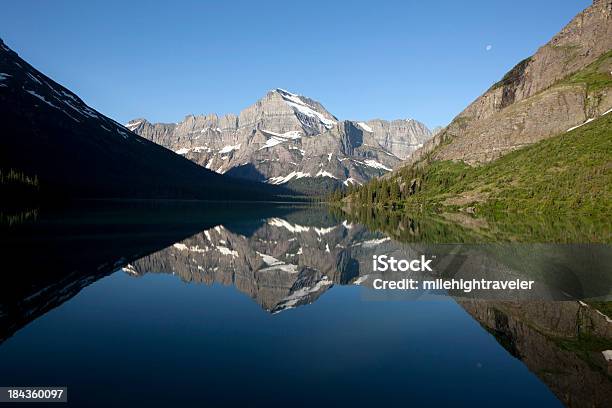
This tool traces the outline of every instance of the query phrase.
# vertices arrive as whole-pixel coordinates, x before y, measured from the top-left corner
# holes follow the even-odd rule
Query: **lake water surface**
[[[608,406],[612,398],[612,372],[601,351],[612,348],[612,323],[595,308],[605,308],[612,288],[610,245],[450,243],[443,239],[403,243],[322,209],[247,205],[232,208],[188,203],[132,204],[40,211],[2,229],[2,245],[5,251],[0,294],[0,386],[68,386],[69,405],[78,406],[496,406]],[[385,254],[410,259],[423,255],[435,259],[432,277],[531,279],[537,282],[535,290],[527,294],[474,294],[434,291],[374,291],[371,284],[377,277],[398,278],[394,275],[371,271],[372,256]],[[425,272],[399,275],[427,279]]]

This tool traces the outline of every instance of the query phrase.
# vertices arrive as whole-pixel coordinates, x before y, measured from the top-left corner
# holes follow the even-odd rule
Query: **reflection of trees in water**
[[[0,194],[2,198],[0,205],[0,226],[11,226],[29,221],[35,221],[38,215],[38,207],[40,203],[40,186],[38,176],[27,174],[22,171],[13,169],[0,169]]]
[[[398,211],[389,211],[381,210],[371,207],[355,207],[353,211],[344,215],[352,222],[362,224],[370,229],[380,231],[401,242],[430,243],[454,243],[477,242],[484,237],[477,232],[456,223],[452,222],[434,214],[430,215],[414,215]]]
[[[440,214],[421,212],[394,211],[366,206],[348,208],[346,213],[335,207],[332,211],[354,222],[361,223],[369,228],[384,232],[395,239],[404,242],[461,243],[494,242],[602,243],[612,242],[612,220],[591,218],[583,216],[561,217],[557,214],[550,215],[540,214],[506,213],[502,216],[475,217],[474,215],[465,213],[446,213]]]
[[[27,221],[36,221],[39,213],[38,207],[33,209],[26,209],[11,211],[8,210],[0,211],[0,225],[12,226],[16,224],[21,224]]]

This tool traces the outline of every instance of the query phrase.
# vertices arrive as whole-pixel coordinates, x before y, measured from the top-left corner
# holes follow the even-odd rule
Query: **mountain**
[[[532,56],[522,61],[462,112],[447,126],[411,155],[404,166],[358,192],[348,201],[393,208],[409,206],[445,208],[451,210],[498,212],[564,212],[609,220],[611,196],[608,186],[612,184],[612,176],[609,171],[612,147],[612,23],[612,2],[596,0]],[[597,239],[609,240],[609,234]]]
[[[6,178],[15,179],[14,174],[24,180],[35,180],[43,194],[63,198],[182,198],[219,199],[274,199],[285,190],[262,184],[238,180],[212,172],[138,135],[86,105],[78,96],[41,73],[26,62],[0,40],[0,119],[2,134],[0,154],[3,185]]]
[[[190,115],[178,124],[153,124],[142,118],[127,122],[126,127],[141,136],[170,149],[211,170],[236,177],[285,185],[302,191],[319,190],[325,182],[330,186],[361,184],[373,177],[383,175],[398,165],[431,136],[431,132],[422,124],[414,120],[400,120],[389,122],[380,120],[364,121],[340,121],[315,100],[279,88],[269,92],[261,99],[237,115],[230,114],[219,117],[215,114],[196,116]]]
[[[491,161],[511,151],[563,132],[600,115],[612,107],[611,77],[612,67],[612,2],[608,0],[595,0],[592,5],[579,14],[563,29],[533,55],[520,62],[501,79],[457,116],[449,125],[408,160],[411,165],[427,157],[436,160],[461,160],[471,164]]]

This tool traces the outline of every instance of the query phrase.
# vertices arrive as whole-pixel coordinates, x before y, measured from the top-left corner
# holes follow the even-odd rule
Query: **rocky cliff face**
[[[374,139],[385,149],[399,158],[403,160],[407,159],[414,151],[423,146],[424,142],[431,138],[432,133],[424,124],[412,119],[404,119],[389,121],[376,119],[365,122],[357,122],[358,126],[368,132],[373,133]]]
[[[413,120],[400,120],[389,122],[378,120],[363,122],[340,121],[326,110],[320,103],[309,98],[279,89],[267,93],[263,98],[236,115],[231,114],[220,117],[214,114],[197,116],[188,116],[179,124],[153,124],[143,119],[132,120],[125,126],[139,135],[164,146],[209,169],[228,175],[276,184],[287,184],[295,186],[307,182],[316,184],[322,181],[346,185],[359,184],[390,171],[432,135],[423,124]]]
[[[450,125],[425,144],[423,148],[409,158],[408,163],[413,164],[421,160],[429,153],[434,160],[462,160],[469,163],[476,163],[490,161],[510,151],[560,133],[608,111],[612,106],[612,7],[611,0],[596,0],[592,5],[579,14],[549,42],[538,50],[534,55],[520,62],[486,92],[472,103],[452,121]]]

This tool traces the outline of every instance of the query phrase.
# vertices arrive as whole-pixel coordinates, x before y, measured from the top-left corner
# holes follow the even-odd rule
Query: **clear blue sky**
[[[166,122],[180,121],[186,114],[238,112],[264,95],[267,90],[280,87],[317,99],[341,119],[400,118],[413,117],[431,126],[446,124],[470,102],[484,91],[518,61],[530,55],[591,2],[587,0],[439,1],[203,1],[154,2],[150,1],[23,1],[3,2],[0,15],[0,37],[32,65],[76,93],[94,108],[121,122],[137,117]]]

